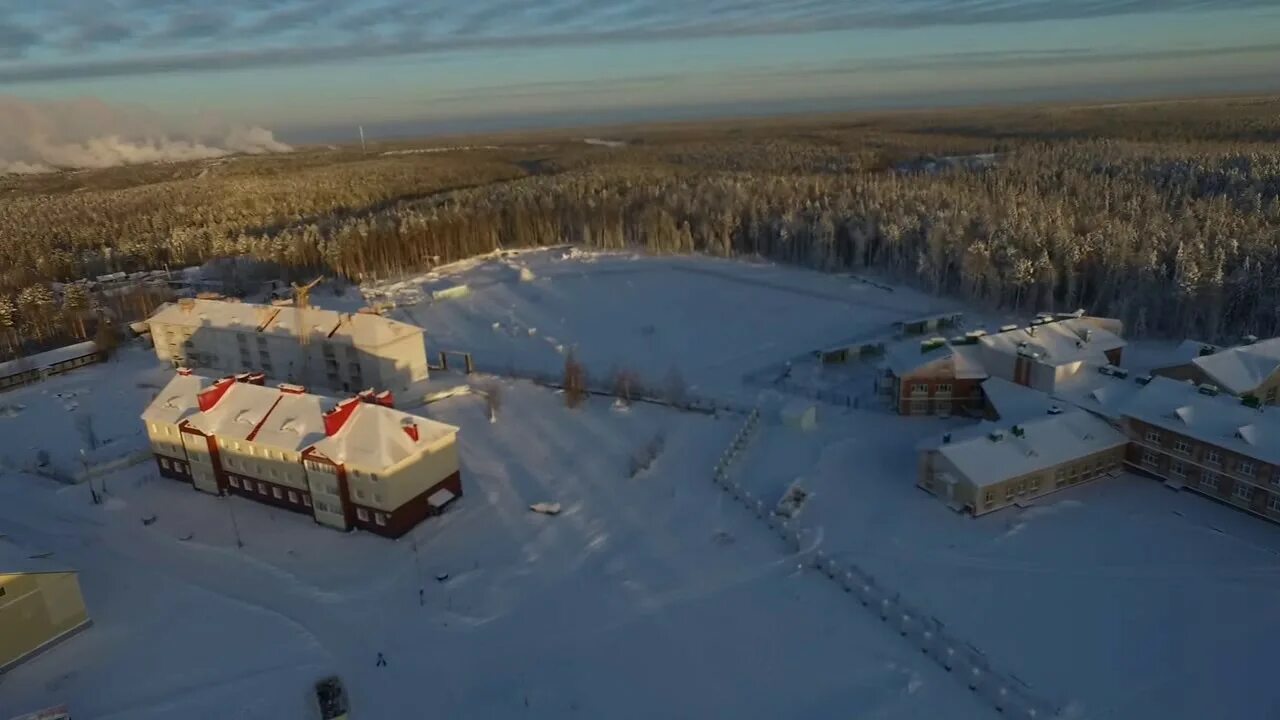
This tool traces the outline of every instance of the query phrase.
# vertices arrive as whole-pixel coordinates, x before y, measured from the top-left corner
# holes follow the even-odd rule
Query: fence
[[[949,672],[953,674],[1000,712],[1009,717],[1030,720],[1055,717],[1060,713],[1055,705],[1037,695],[1015,675],[997,670],[979,649],[951,635],[937,618],[910,603],[853,562],[839,560],[816,548],[804,549],[804,530],[791,519],[781,515],[732,478],[729,470],[754,437],[759,424],[759,410],[753,409],[717,462],[712,473],[713,482],[743,506],[783,540],[790,551],[806,557],[806,566],[838,585],[842,590]]]

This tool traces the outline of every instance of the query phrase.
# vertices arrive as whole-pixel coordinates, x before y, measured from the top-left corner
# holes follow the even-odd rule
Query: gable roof
[[[1198,367],[1220,387],[1236,395],[1242,395],[1252,391],[1280,370],[1280,337],[1259,342],[1231,348],[1209,355],[1195,357],[1191,362]]]
[[[233,382],[213,407],[208,410],[196,412],[188,420],[188,425],[204,433],[227,439],[246,440],[270,412],[283,393],[277,389],[244,382]]]
[[[926,351],[922,350],[922,344],[917,339],[893,344],[886,348],[886,365],[895,375],[902,376],[920,371],[931,366],[947,367],[956,379],[981,379],[989,377],[982,362],[979,348],[975,345],[960,345],[944,344]]]
[[[0,363],[0,377],[5,377],[23,372],[42,369],[65,361],[87,356],[97,352],[98,348],[96,343],[90,340],[7,361]]]
[[[1123,409],[1123,414],[1151,425],[1169,430],[1250,457],[1273,464],[1280,464],[1280,409],[1269,407],[1252,408],[1227,395],[1204,395],[1195,384],[1157,376],[1132,396]]]
[[[1045,393],[998,377],[992,377],[982,383],[983,393],[996,412],[1002,423],[1015,423],[1025,420],[1037,419],[1048,414],[1050,408],[1058,406],[1052,397]]]

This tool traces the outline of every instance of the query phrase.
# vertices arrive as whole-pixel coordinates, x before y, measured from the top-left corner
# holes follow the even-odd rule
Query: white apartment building
[[[371,387],[399,392],[429,376],[422,328],[373,314],[338,312],[314,308],[283,307],[204,299],[184,299],[162,306],[148,321],[157,357],[176,366],[230,373],[260,372],[275,380],[348,393]]]
[[[342,401],[307,393],[300,385],[265,386],[262,373],[212,380],[181,369],[142,414],[160,474],[190,484],[196,489],[216,495],[233,494],[314,517],[315,522],[342,530],[357,528],[396,538],[462,494],[456,438],[458,428],[389,408],[389,396],[365,393]]]

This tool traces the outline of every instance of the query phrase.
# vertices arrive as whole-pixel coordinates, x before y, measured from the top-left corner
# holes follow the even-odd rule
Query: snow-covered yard
[[[111,477],[108,504],[93,507],[83,486],[63,487],[31,476],[7,474],[0,480],[0,527],[27,546],[78,568],[95,627],[58,649],[22,665],[0,682],[0,708],[18,710],[64,700],[88,718],[308,718],[309,684],[328,672],[345,677],[359,717],[413,716],[427,707],[444,717],[828,717],[849,712],[888,718],[921,717],[944,709],[952,717],[980,717],[987,711],[963,688],[834,590],[797,570],[795,560],[707,481],[705,470],[735,427],[732,421],[650,407],[615,411],[604,399],[570,412],[555,394],[519,381],[506,386],[498,423],[490,424],[481,400],[463,396],[432,405],[430,415],[461,426],[466,496],[456,509],[395,543],[364,534],[343,535],[315,526],[309,519],[235,499],[216,499],[158,477],[148,465]],[[661,432],[665,449],[648,470],[628,478],[628,458],[645,440]],[[530,512],[527,506],[540,500],[563,503],[558,517]],[[389,667],[374,667],[376,653],[384,652]]]
[[[744,458],[739,481],[772,503],[796,480],[810,495],[797,521],[830,557],[855,563],[985,653],[997,666],[1015,673],[1035,691],[1065,706],[1072,716],[1095,718],[1270,718],[1280,707],[1280,695],[1265,659],[1280,640],[1280,620],[1257,608],[1280,596],[1280,528],[1188,492],[1173,492],[1153,480],[1129,474],[1059,492],[1026,509],[1013,508],[976,519],[957,514],[915,486],[917,456],[912,444],[964,421],[898,417],[875,412],[828,409],[813,432],[769,424]]]
[[[713,466],[744,420],[638,405],[620,411],[600,396],[571,411],[556,392],[523,381],[438,373],[431,391],[472,381],[502,386],[497,423],[490,423],[483,397],[461,392],[417,411],[459,426],[465,496],[452,510],[397,541],[327,530],[302,517],[239,499],[210,497],[158,476],[149,461],[105,476],[107,502],[92,506],[87,488],[25,473],[43,449],[58,470],[78,470],[89,416],[97,444],[84,461],[103,463],[145,448],[138,415],[167,375],[146,351],[131,348],[114,361],[0,396],[0,534],[79,570],[94,627],[0,678],[0,717],[64,701],[89,718],[311,718],[311,684],[323,675],[341,674],[352,696],[353,717],[992,718],[992,707],[821,574],[709,480]],[[1010,509],[977,520],[957,515],[916,487],[916,442],[966,421],[899,417],[870,402],[855,409],[818,403],[816,428],[779,421],[788,396],[760,396],[760,373],[819,348],[887,332],[892,322],[954,307],[903,288],[890,291],[854,278],[704,258],[652,258],[557,251],[469,261],[423,276],[364,288],[370,301],[396,304],[393,315],[427,327],[429,350],[470,351],[481,369],[555,375],[571,347],[596,377],[624,367],[659,385],[675,367],[694,392],[768,409],[756,437],[733,466],[734,479],[771,504],[800,487],[794,520],[812,547],[843,563],[855,563],[1075,718],[1271,717],[1280,707],[1267,662],[1280,631],[1265,609],[1280,593],[1280,528],[1133,475],[1077,487],[1024,510]],[[797,362],[793,379],[818,388],[869,387],[868,367],[822,369]],[[353,311],[365,299],[319,292],[315,303]],[[1160,346],[1140,343],[1135,363],[1153,363]],[[559,504],[559,515],[530,511],[538,503]]]

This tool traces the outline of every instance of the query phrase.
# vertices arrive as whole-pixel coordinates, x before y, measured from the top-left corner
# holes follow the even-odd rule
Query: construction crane
[[[293,282],[292,287],[294,291],[294,304],[296,308],[304,309],[310,306],[309,302],[310,292],[323,278],[323,276],[319,276],[303,286]]]
[[[301,378],[294,377],[291,381],[307,383],[311,382],[310,373],[310,359],[311,349],[308,347],[311,333],[311,328],[305,317],[305,310],[310,307],[310,292],[324,277],[319,276],[304,285],[292,283],[294,294],[293,298],[295,310],[295,330],[302,356]]]

